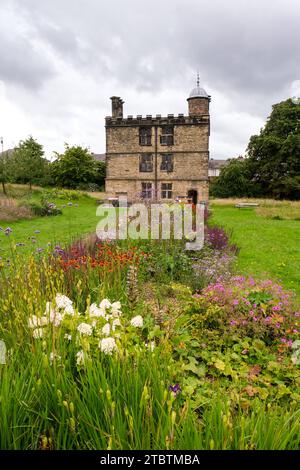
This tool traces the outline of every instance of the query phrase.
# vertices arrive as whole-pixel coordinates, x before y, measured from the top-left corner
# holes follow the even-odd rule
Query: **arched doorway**
[[[188,191],[188,195],[187,193],[188,198],[191,202],[193,204],[197,204],[198,200],[198,191],[193,189],[189,190]]]

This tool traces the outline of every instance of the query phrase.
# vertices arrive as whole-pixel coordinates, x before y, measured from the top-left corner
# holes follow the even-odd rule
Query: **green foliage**
[[[38,184],[44,181],[47,175],[49,162],[43,157],[44,154],[43,147],[31,136],[24,141],[20,141],[11,158],[11,166],[12,182],[29,184],[31,189],[32,184]]]
[[[33,201],[27,202],[27,207],[29,207],[33,213],[35,215],[41,217],[48,216],[52,216],[62,214],[62,210],[58,209],[56,205],[45,200],[46,199],[42,199],[39,201]]]
[[[96,175],[95,182],[100,188],[104,188],[106,175],[106,162],[98,161],[96,161]]]
[[[254,197],[259,196],[260,192],[259,185],[252,181],[251,174],[246,160],[240,158],[236,159],[232,159],[229,164],[221,169],[220,175],[211,182],[210,187],[210,195],[213,197],[225,198],[230,197]]]
[[[300,199],[300,106],[296,104],[290,99],[274,105],[272,112],[265,126],[261,131],[259,135],[252,136],[249,143],[248,150],[249,159],[248,164],[252,177],[260,186],[263,194],[278,198],[296,199]]]
[[[51,173],[54,180],[55,184],[61,187],[71,188],[74,189],[80,187],[80,188],[87,187],[91,183],[95,182],[97,175],[97,171],[96,164],[89,151],[87,148],[83,148],[79,146],[70,146],[66,144],[64,154],[56,154],[57,158],[51,165]]]

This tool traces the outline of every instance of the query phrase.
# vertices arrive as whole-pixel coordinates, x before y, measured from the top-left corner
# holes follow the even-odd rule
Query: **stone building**
[[[132,116],[123,117],[123,100],[117,96],[112,96],[112,116],[106,118],[106,156],[107,166],[106,189],[108,197],[117,197],[125,194],[130,202],[142,199],[158,201],[168,201],[178,199],[187,199],[197,202],[208,200],[208,171],[209,149],[210,120],[209,109],[210,97],[204,89],[200,87],[198,78],[196,87],[192,90],[188,99],[188,115],[180,114],[176,116],[169,114],[164,118],[160,115]]]

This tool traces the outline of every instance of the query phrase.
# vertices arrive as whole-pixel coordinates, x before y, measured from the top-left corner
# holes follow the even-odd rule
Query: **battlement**
[[[164,117],[158,114],[154,116],[150,115],[143,116],[141,115],[133,116],[128,114],[127,118],[123,117],[119,117],[107,116],[105,119],[107,127],[112,126],[153,126],[176,125],[206,124],[209,122],[209,114],[204,114],[200,116],[186,116],[183,114],[178,114],[177,116],[170,114]]]

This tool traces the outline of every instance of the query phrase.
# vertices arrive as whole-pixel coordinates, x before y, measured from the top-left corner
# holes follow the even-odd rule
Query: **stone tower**
[[[200,85],[198,77],[196,86],[191,92],[188,98],[188,115],[180,114],[176,116],[169,114],[163,118],[160,114],[153,116],[149,114],[145,116],[140,115],[123,117],[123,101],[120,97],[112,96],[112,114],[106,118],[106,154],[107,166],[106,189],[108,197],[117,197],[121,195],[126,195],[130,201],[144,199],[157,201],[188,200],[195,202],[208,201],[208,170],[209,148],[210,120],[209,109],[210,97]]]

